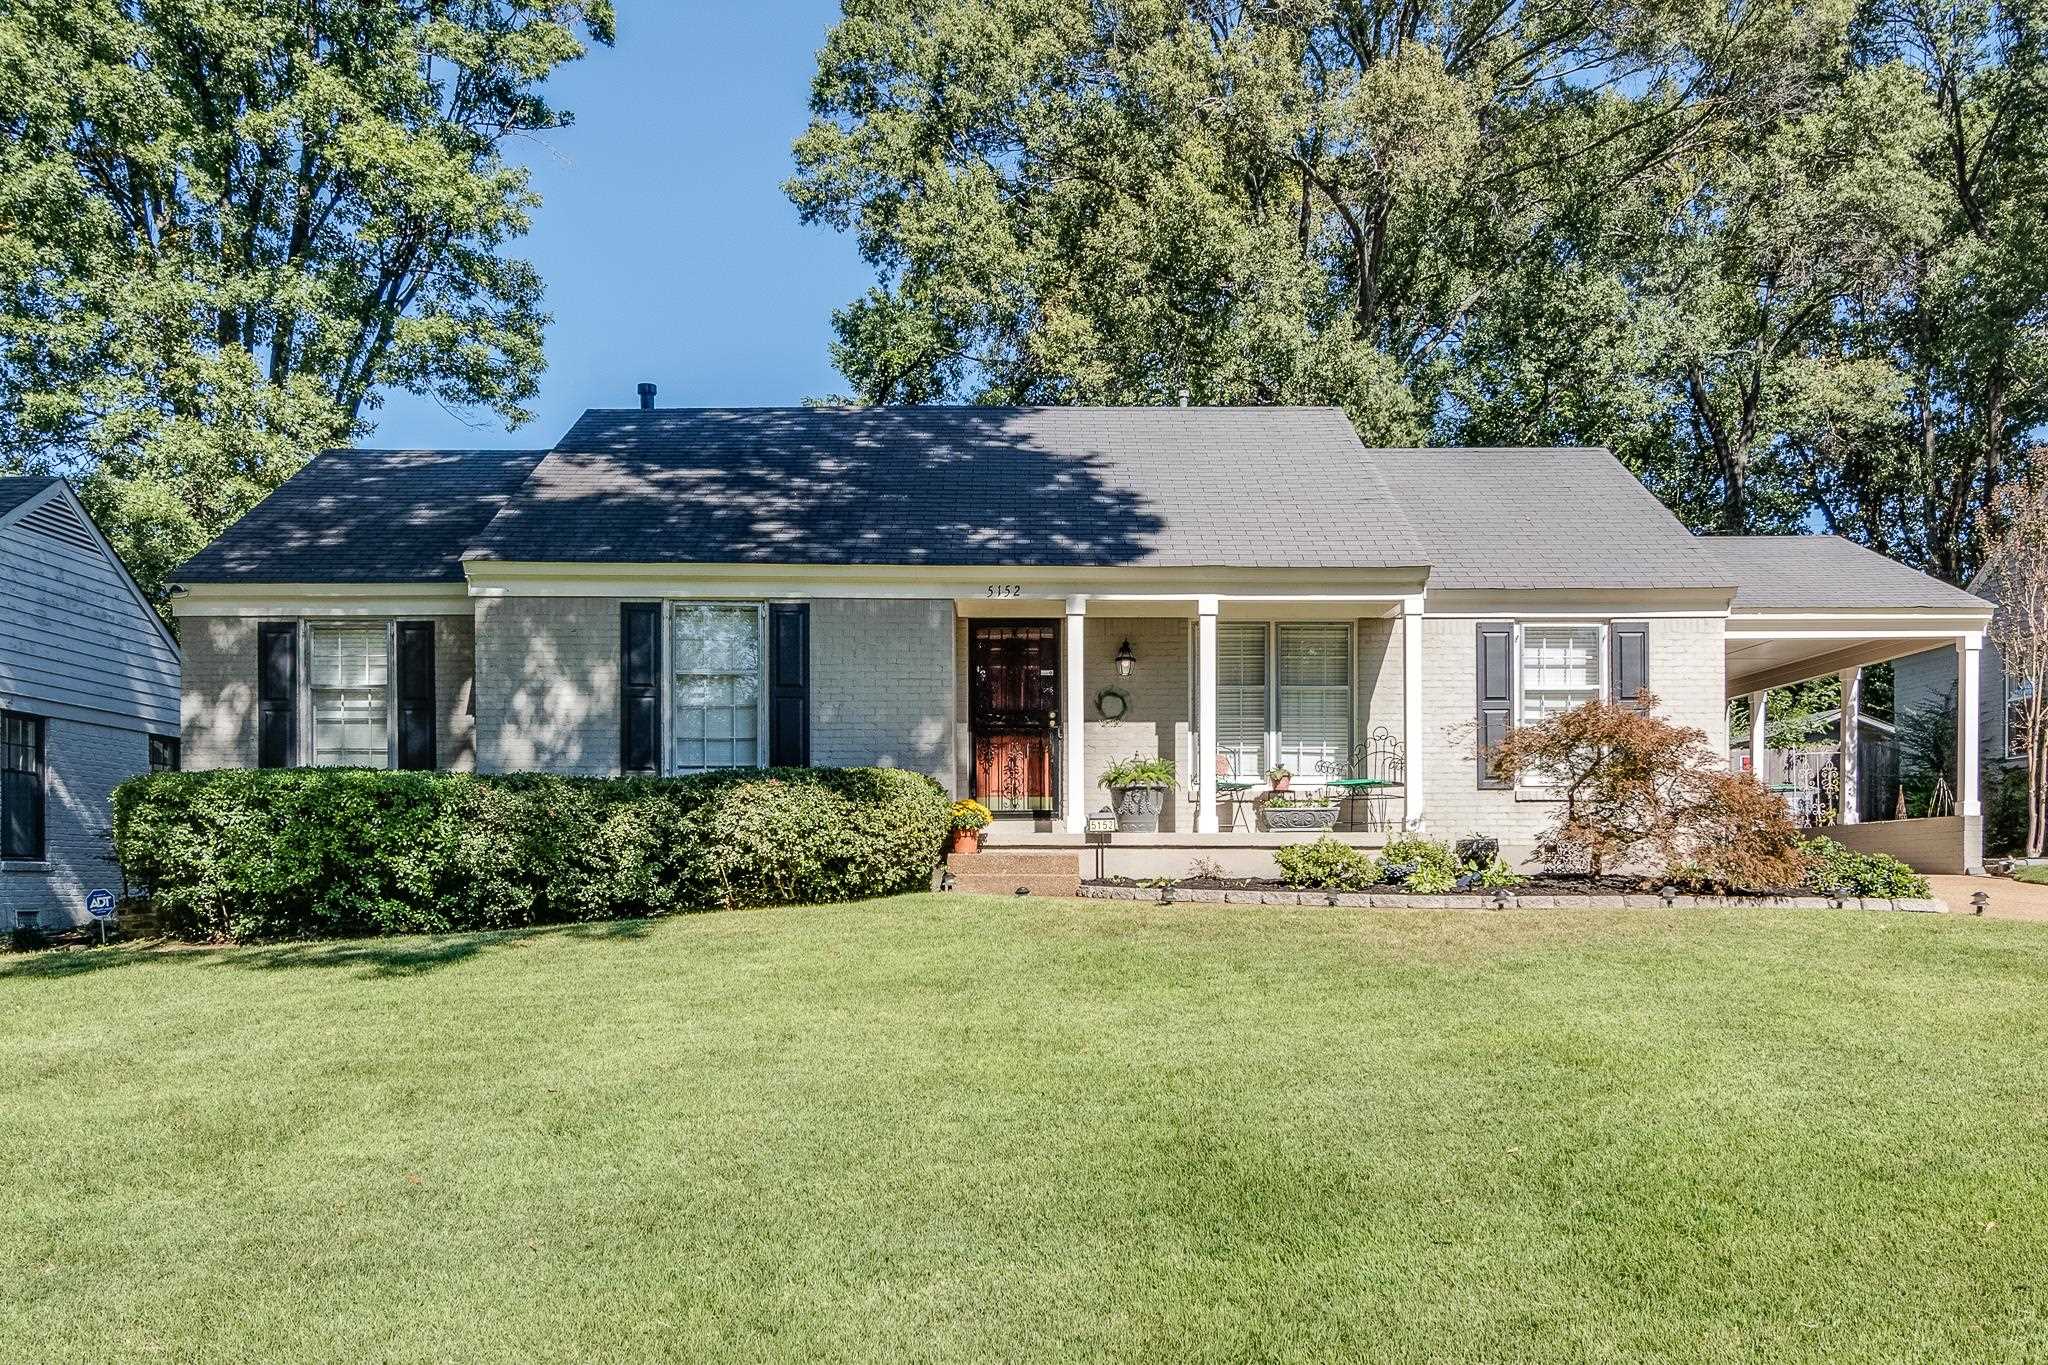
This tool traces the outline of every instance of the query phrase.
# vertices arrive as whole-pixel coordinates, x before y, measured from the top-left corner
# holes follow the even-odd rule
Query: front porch
[[[989,844],[1043,844],[1055,836],[1085,848],[1085,830],[1111,806],[1102,778],[1111,765],[1134,758],[1171,761],[1176,776],[1153,835],[1118,834],[1115,842],[1157,865],[1170,849],[1260,850],[1312,835],[1264,833],[1254,808],[1276,766],[1290,769],[1289,795],[1342,797],[1339,832],[1375,843],[1422,818],[1422,774],[1408,759],[1409,738],[1421,732],[1422,660],[1420,594],[1391,591],[1334,595],[1070,595],[1059,601],[956,602],[956,790],[987,803],[998,816]],[[1189,854],[1170,870],[1184,872]]]

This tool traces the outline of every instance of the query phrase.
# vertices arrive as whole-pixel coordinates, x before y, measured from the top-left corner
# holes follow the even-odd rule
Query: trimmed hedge
[[[892,768],[740,770],[669,779],[467,775],[340,769],[246,770],[159,774],[132,779],[115,790],[115,852],[131,885],[149,896],[160,924],[185,936],[234,940],[470,930],[642,917],[681,911],[848,900],[926,888],[951,824],[948,798],[932,779]]]

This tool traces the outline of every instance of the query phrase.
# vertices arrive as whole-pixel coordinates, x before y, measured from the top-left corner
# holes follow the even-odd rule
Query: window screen
[[[1349,758],[1353,711],[1350,626],[1339,623],[1302,623],[1278,625],[1277,648],[1279,677],[1278,700],[1281,763],[1299,775],[1345,771]]]
[[[370,625],[316,624],[310,628],[309,665],[314,744],[312,762],[318,766],[389,767],[389,656],[387,627],[381,623]]]
[[[673,608],[671,656],[675,670],[672,727],[674,770],[681,772],[756,766],[760,761],[762,627],[760,609],[754,605],[728,606],[677,603]]]

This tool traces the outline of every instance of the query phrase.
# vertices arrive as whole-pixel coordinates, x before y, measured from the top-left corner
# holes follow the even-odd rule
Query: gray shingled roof
[[[1360,568],[1420,566],[1428,561],[1343,412],[1324,408],[1099,408],[888,407],[863,409],[594,409],[583,416],[485,530],[468,558],[550,562],[579,561],[912,565],[1233,566]]]
[[[4,516],[32,498],[58,480],[53,476],[0,476],[0,516]]]
[[[1371,454],[1421,542],[1432,568],[1431,589],[1659,588],[1726,588],[1733,585],[1727,569],[1607,450],[1588,448],[1380,449]]]
[[[171,576],[178,583],[389,583],[462,581],[461,553],[539,461],[545,452],[473,450],[336,450],[321,454]]]
[[[1835,535],[1709,537],[1704,543],[1726,566],[1736,589],[1735,608],[1797,610],[1924,608],[1960,611],[1989,611],[1993,603]]]

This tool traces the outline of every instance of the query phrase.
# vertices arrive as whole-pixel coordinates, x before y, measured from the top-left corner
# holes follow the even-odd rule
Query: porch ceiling
[[[1729,619],[1726,636],[1726,691],[1730,697],[1782,686],[1955,644],[1959,638],[1983,632],[1990,615],[1988,606],[1980,613],[1855,611],[1782,613],[1734,612]]]

